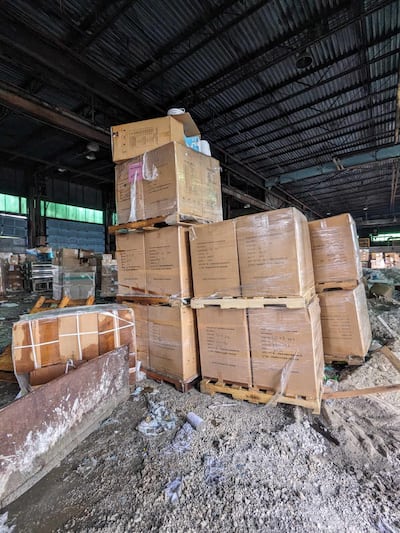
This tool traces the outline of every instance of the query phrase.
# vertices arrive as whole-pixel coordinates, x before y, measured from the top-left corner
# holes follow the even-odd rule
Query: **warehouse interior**
[[[399,532],[400,298],[400,0],[206,0],[202,2],[125,0],[2,0],[0,24],[0,436],[0,532],[73,531],[300,531]],[[157,184],[166,174],[163,165],[174,165],[174,205],[155,197]],[[263,366],[282,352],[292,361],[279,368],[279,384],[275,386]],[[156,347],[179,359],[180,375],[165,366]],[[303,354],[293,340],[310,329],[311,348]],[[58,326],[59,360],[52,357],[53,329]],[[155,128],[168,123],[171,134],[163,143]],[[67,335],[75,335],[77,347],[60,350]],[[98,345],[96,357],[81,356],[91,350],[87,338]],[[299,367],[309,356],[314,364],[312,372]],[[176,319],[180,325],[174,338],[167,329]],[[352,319],[344,315],[345,305],[352,305]],[[146,336],[148,356],[139,355]],[[67,417],[77,420],[77,427],[64,423]],[[165,277],[169,267],[180,279]],[[215,344],[215,360],[210,362],[211,343]],[[64,329],[76,320],[74,334]],[[341,349],[351,336],[353,347]],[[328,306],[337,314],[328,319]]]

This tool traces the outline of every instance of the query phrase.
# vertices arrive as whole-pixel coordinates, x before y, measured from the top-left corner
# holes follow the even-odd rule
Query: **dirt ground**
[[[131,532],[268,531],[284,533],[342,532],[359,533],[367,532],[394,533],[400,531],[400,393],[324,402],[322,414],[317,417],[302,409],[283,405],[267,406],[238,402],[224,395],[206,396],[194,390],[182,395],[168,385],[146,381],[140,383],[141,391],[119,406],[107,420],[54,470],[27,493],[7,508],[8,516],[0,531],[30,532],[67,531],[98,532]],[[340,390],[400,382],[400,376],[380,353],[375,353],[365,365],[341,374],[343,379],[336,384]],[[382,316],[391,329],[400,333],[400,307],[378,302],[370,304],[371,320],[375,336],[384,341],[391,336],[376,316]],[[154,436],[143,435],[137,428],[139,423],[148,416],[151,406],[167,408],[167,424],[174,427]],[[187,412],[194,412],[205,420],[202,428],[196,431],[185,425]],[[392,347],[400,357],[400,345],[397,341]],[[175,486],[169,491],[165,491],[172,481]]]

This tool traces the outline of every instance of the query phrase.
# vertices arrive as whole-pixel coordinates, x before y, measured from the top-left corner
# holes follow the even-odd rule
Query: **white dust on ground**
[[[182,395],[168,385],[145,381],[142,395],[124,402],[103,425],[73,452],[63,463],[23,497],[9,507],[9,525],[15,524],[18,532],[60,531],[111,532],[133,532],[266,531],[284,533],[342,532],[357,533],[369,532],[392,533],[400,531],[400,486],[399,421],[400,393],[324,402],[322,416],[316,417],[301,409],[283,405],[274,407],[237,402],[222,394],[210,397],[194,390]],[[365,365],[347,373],[347,377],[338,384],[342,390],[400,382],[400,377],[383,355],[376,353]],[[162,403],[178,417],[177,427],[158,436],[147,437],[136,430],[138,423],[146,416],[148,399]],[[204,419],[203,429],[192,433],[188,452],[166,453],[190,410]],[[386,313],[392,327],[399,327],[400,310],[375,309],[373,303],[371,312],[374,333],[385,335],[379,328],[375,314]],[[177,478],[183,479],[178,504],[172,505],[165,497],[166,485]],[[333,440],[322,436],[313,426],[317,420],[328,427]]]

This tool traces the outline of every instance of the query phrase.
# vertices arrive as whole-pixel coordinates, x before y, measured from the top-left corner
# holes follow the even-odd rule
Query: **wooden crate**
[[[274,398],[279,403],[283,403],[293,405],[297,405],[305,408],[312,409],[313,414],[319,414],[321,406],[321,396],[317,398],[293,397],[280,394],[276,394],[272,391],[255,388],[208,379],[203,379],[200,384],[200,389],[202,393],[213,395],[216,393],[229,394],[234,400],[243,400],[257,404],[269,404]]]

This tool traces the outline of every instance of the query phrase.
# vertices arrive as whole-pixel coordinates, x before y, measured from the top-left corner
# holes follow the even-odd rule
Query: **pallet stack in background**
[[[206,226],[194,226],[191,230],[191,251],[195,297],[191,304],[197,311],[202,377],[202,390],[209,393],[226,392],[238,398],[267,403],[275,393],[279,402],[302,405],[319,411],[323,373],[323,353],[319,303],[315,291],[309,232],[306,218],[295,207],[241,217]]]
[[[116,233],[116,256],[118,267],[118,300],[132,307],[135,313],[137,330],[138,358],[149,377],[170,381],[182,390],[186,390],[188,384],[200,375],[196,322],[194,312],[189,305],[192,295],[192,280],[189,249],[189,229],[192,223],[205,224],[222,220],[222,206],[219,161],[190,148],[201,136],[189,113],[118,126],[112,128],[113,159],[116,163],[115,174],[115,187],[118,225],[111,227],[109,231]]]
[[[333,217],[309,222],[316,287],[320,299],[323,340],[326,362],[337,361],[344,361],[350,364],[359,364],[363,362],[370,346],[372,336],[368,312],[365,288],[362,282],[362,268],[355,222],[348,213]]]
[[[72,300],[86,300],[89,298],[95,298],[96,273],[96,260],[93,251],[78,249],[62,248],[56,251],[53,261],[53,299],[60,300],[64,297],[68,297]]]

